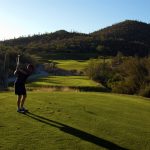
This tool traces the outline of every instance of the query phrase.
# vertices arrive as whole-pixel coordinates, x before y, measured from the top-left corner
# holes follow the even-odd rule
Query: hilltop
[[[141,56],[145,56],[149,55],[150,49],[150,25],[142,22],[130,20],[125,21],[121,22],[105,28],[94,32],[89,34],[80,33],[74,32],[70,32],[63,30],[61,30],[51,33],[40,34],[26,37],[22,37],[15,39],[7,40],[3,42],[0,42],[0,44],[4,44],[5,46],[9,46],[18,51],[28,52],[28,53],[37,55],[44,56],[49,54],[50,57],[54,59],[62,59],[70,57],[69,59],[73,59],[76,54],[78,59],[85,59],[93,57],[96,57],[100,55],[111,56],[115,56],[118,52],[122,52],[125,56],[134,56],[136,55]]]
[[[119,51],[123,53],[124,55],[131,56],[137,55],[140,56],[145,56],[149,55],[150,49],[150,38],[149,40],[150,34],[150,26],[149,24],[137,21],[130,20],[126,20],[126,21],[121,22],[105,28],[94,32],[90,34],[93,36],[97,39],[100,39],[102,45],[108,49],[104,50],[105,55],[116,55],[118,52]]]
[[[92,35],[98,37],[102,37],[106,39],[114,39],[132,41],[138,41],[142,43],[149,44],[150,42],[149,35],[150,37],[150,24],[145,23],[137,21],[127,20],[122,22],[121,22],[105,28],[98,31],[93,32]]]

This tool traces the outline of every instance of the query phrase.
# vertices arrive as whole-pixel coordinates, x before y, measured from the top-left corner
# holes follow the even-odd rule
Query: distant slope
[[[93,36],[103,36],[108,39],[112,38],[113,39],[122,39],[130,41],[139,41],[145,43],[150,44],[150,25],[146,23],[135,21],[130,20],[126,20],[126,21],[121,22],[117,24],[115,24],[113,25],[100,30],[92,33]]]
[[[124,54],[129,55],[137,54],[142,55],[146,55],[150,52],[148,52],[150,49],[150,24],[145,23],[137,21],[127,20],[113,25],[92,33],[90,34],[96,38],[98,38],[102,39],[103,42],[101,43],[107,46],[111,49],[113,49],[113,54],[115,51],[122,51]]]
[[[60,40],[65,39],[72,38],[76,36],[82,36],[87,34],[85,34],[72,32],[68,32],[64,30],[58,30],[58,31],[50,33],[38,34],[32,36],[24,37],[20,37],[16,39],[12,39],[8,40],[5,41],[6,45],[8,44],[9,45],[27,45],[31,43],[39,43],[40,41],[40,44],[43,44],[51,42],[54,40],[57,41],[55,40]]]
[[[116,55],[119,51],[128,56],[132,56],[136,55],[141,56],[145,56],[149,55],[150,51],[150,24],[145,23],[137,21],[127,20],[122,22],[121,22],[105,28],[94,32],[90,34],[86,34],[74,32],[68,32],[64,30],[60,30],[53,33],[48,33],[30,36],[26,37],[22,37],[15,39],[7,40],[3,42],[0,42],[0,44],[4,44],[6,46],[10,46],[17,51],[21,51],[30,53],[37,54],[44,57],[47,56],[48,58],[61,59],[67,58],[72,59],[77,54],[78,59],[83,59],[85,54],[87,59],[93,57],[100,55],[112,56]],[[98,46],[102,46],[101,50]]]

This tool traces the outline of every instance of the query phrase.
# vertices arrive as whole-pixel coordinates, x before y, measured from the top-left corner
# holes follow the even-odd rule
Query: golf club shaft
[[[20,55],[18,55],[17,60],[17,69],[19,67],[20,61]]]

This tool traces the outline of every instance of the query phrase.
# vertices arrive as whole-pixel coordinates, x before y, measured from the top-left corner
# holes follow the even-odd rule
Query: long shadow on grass
[[[95,144],[102,147],[106,148],[110,150],[128,150],[125,148],[121,147],[118,145],[106,140],[95,136],[89,133],[87,133],[83,131],[72,127],[62,123],[60,123],[56,121],[51,120],[47,118],[34,114],[30,112],[29,112],[25,114],[27,116],[38,121],[46,124],[57,128],[64,132],[72,135],[84,140]]]

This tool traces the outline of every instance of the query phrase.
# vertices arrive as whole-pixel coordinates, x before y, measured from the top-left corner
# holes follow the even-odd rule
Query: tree
[[[3,60],[1,60],[1,65],[0,63],[1,67],[0,72],[1,75],[0,76],[1,88],[3,89],[7,89],[8,87],[8,78],[9,64],[9,56],[7,52],[3,53]]]
[[[96,59],[98,60],[91,60],[89,63],[87,68],[86,69],[86,73],[89,77],[91,79],[102,84],[104,86],[108,88],[108,84],[107,86],[108,81],[111,77],[112,73],[111,67],[106,61],[105,63],[105,58],[103,62],[102,63],[101,59]]]

